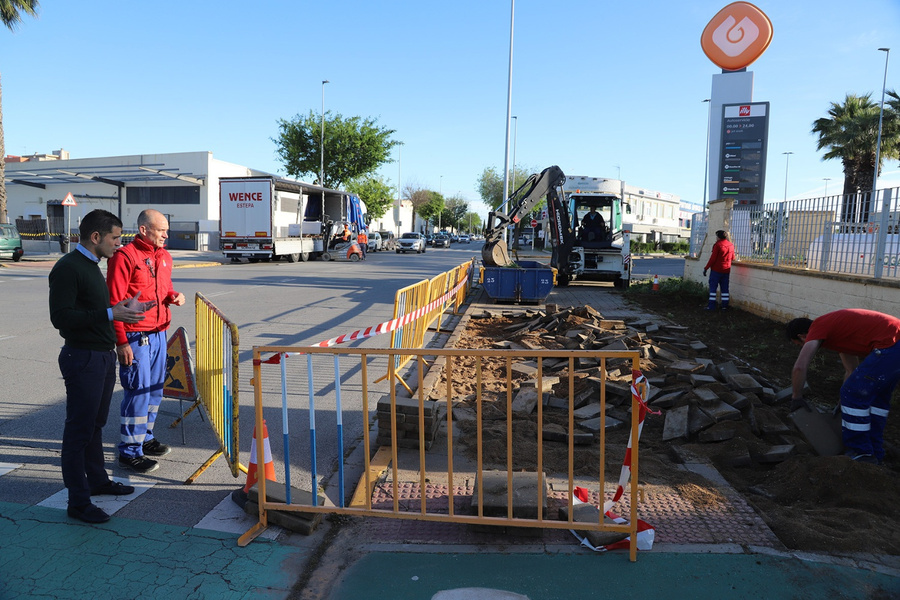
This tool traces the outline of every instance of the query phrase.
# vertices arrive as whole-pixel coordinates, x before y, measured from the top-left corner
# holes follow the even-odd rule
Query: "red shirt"
[[[711,255],[704,269],[709,269],[721,273],[730,273],[730,267],[735,255],[734,245],[729,240],[718,240],[713,247]]]
[[[113,305],[126,298],[137,296],[140,302],[157,301],[156,305],[145,313],[143,321],[133,324],[114,321],[117,345],[127,344],[126,332],[142,331],[153,332],[166,330],[171,322],[171,314],[169,306],[177,295],[173,288],[171,279],[172,267],[172,258],[166,249],[152,246],[137,235],[133,242],[120,248],[107,262],[107,285],[109,289],[110,301]]]
[[[866,356],[873,350],[888,348],[900,341],[900,318],[874,311],[859,309],[842,309],[821,316],[814,320],[807,334],[806,341],[820,340],[825,348],[849,355]]]

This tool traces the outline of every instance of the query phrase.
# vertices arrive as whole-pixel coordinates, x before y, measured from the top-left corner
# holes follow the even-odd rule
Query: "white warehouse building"
[[[219,178],[230,177],[267,176],[272,174],[215,158],[209,151],[71,159],[68,152],[61,150],[48,155],[36,155],[24,157],[8,156],[6,160],[5,177],[9,221],[45,221],[45,230],[52,234],[60,234],[68,228],[75,232],[82,216],[95,209],[104,209],[120,216],[126,231],[135,229],[138,215],[143,209],[154,208],[166,215],[170,222],[169,248],[217,250],[220,213]],[[373,225],[373,227],[394,230],[392,210]],[[78,206],[70,207],[68,216],[63,203],[69,193]],[[313,194],[322,193],[323,188],[310,184],[300,183]],[[326,196],[339,191],[324,190]],[[405,221],[410,223],[411,213]]]

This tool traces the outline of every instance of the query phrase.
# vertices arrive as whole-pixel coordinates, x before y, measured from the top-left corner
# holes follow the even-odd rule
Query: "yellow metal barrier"
[[[259,480],[259,520],[237,542],[244,547],[266,528],[268,510],[348,514],[470,524],[618,532],[630,535],[630,558],[636,561],[638,486],[640,397],[631,399],[631,436],[635,441],[630,451],[631,482],[621,490],[628,492],[630,508],[627,524],[605,523],[602,508],[597,522],[574,522],[575,456],[574,435],[568,435],[566,473],[549,473],[554,477],[564,477],[567,482],[565,497],[554,500],[568,508],[568,520],[557,520],[544,513],[542,493],[546,487],[543,430],[548,411],[539,400],[536,405],[536,434],[537,514],[535,518],[517,517],[513,492],[513,475],[528,458],[514,443],[512,423],[514,389],[519,389],[513,377],[514,366],[528,361],[535,365],[536,390],[543,390],[544,360],[566,360],[568,405],[565,411],[569,434],[574,433],[575,380],[585,374],[575,372],[580,360],[597,361],[601,416],[607,412],[606,378],[608,361],[629,365],[636,374],[640,363],[637,351],[437,349],[384,349],[263,346],[253,348],[255,420],[260,429],[263,417],[263,355],[278,353],[285,357],[306,354],[306,361],[299,357],[293,364],[307,369],[311,447],[309,471],[316,474],[315,403],[334,393],[337,403],[328,402],[328,413],[337,405],[337,438],[342,444],[340,388],[352,380],[361,397],[361,415],[368,415],[372,404],[368,371],[373,366],[386,361],[391,382],[396,376],[394,365],[407,360],[418,361],[418,388],[413,401],[404,401],[404,409],[417,408],[419,439],[417,458],[411,449],[401,453],[398,442],[398,399],[395,386],[389,385],[391,440],[389,453],[383,448],[377,455],[390,459],[390,506],[373,504],[372,495],[380,470],[365,451],[363,474],[354,493],[343,494],[343,461],[339,465],[339,493],[334,506],[319,506],[315,489],[308,504],[267,501],[265,478]],[[474,480],[484,482],[485,411],[489,411],[495,423],[506,414],[505,464],[508,508],[505,517],[485,515],[483,485],[471,497],[478,509],[467,515],[456,510],[456,501],[467,499],[454,490],[454,481]],[[454,402],[459,402],[463,393],[470,394],[472,381],[466,380],[466,392],[458,392],[457,360],[475,365],[475,395],[476,459],[473,472],[460,472],[454,469],[454,458],[459,450],[453,424]],[[603,498],[614,485],[607,485],[605,467],[607,452],[605,430],[599,429],[599,457],[579,447],[579,466],[579,484],[583,486],[585,470],[598,475],[592,486]],[[446,436],[446,469],[433,467],[442,461],[430,459],[426,468],[426,408],[431,408],[431,418],[440,419]],[[424,356],[445,356],[444,383],[429,391],[423,388]],[[320,390],[313,390],[313,360],[318,354],[334,361],[334,379],[327,377]],[[418,483],[420,499],[401,502],[400,485]],[[446,492],[441,497],[424,493],[428,481],[447,481]],[[433,399],[440,396],[447,409],[442,413],[426,395]],[[370,449],[369,428],[364,426],[362,445]],[[257,437],[257,455],[262,456],[264,451],[262,437]],[[282,389],[283,413],[287,414],[287,390]],[[415,422],[410,412],[404,413],[404,426]],[[490,387],[485,385],[484,369],[491,369]],[[283,458],[288,474],[292,468],[289,457]],[[324,369],[318,368],[315,377],[323,378]],[[417,475],[418,481],[400,481]],[[345,502],[345,496],[353,496],[349,506]],[[303,390],[288,390],[291,396]],[[472,443],[471,433],[463,441]],[[271,426],[274,412],[267,416]],[[498,383],[496,374],[505,374]],[[344,461],[342,450],[336,456]],[[621,448],[624,461],[627,449]]]
[[[197,364],[196,377],[199,396],[193,408],[201,402],[221,447],[198,469],[184,483],[191,483],[220,456],[224,456],[235,478],[241,471],[246,472],[246,468],[239,463],[239,396],[238,392],[239,358],[239,338],[237,325],[230,321],[207,299],[197,292],[195,299],[195,323]]]

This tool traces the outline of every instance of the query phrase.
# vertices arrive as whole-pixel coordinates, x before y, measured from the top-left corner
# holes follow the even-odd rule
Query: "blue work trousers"
[[[883,434],[890,406],[891,397],[894,389],[900,381],[900,342],[891,347],[872,351],[852,373],[841,387],[842,435],[845,448],[864,454],[872,454],[879,462],[884,459]]]
[[[709,292],[708,309],[712,310],[716,308],[716,295],[717,287],[721,287],[721,308],[728,308],[730,298],[729,293],[729,283],[730,273],[721,273],[711,269],[709,276]]]
[[[167,351],[165,331],[152,333],[133,332],[125,334],[135,357],[131,366],[120,365],[120,380],[125,392],[121,406],[121,441],[118,447],[121,456],[134,457],[143,456],[142,444],[153,440],[153,428],[162,397],[165,380]],[[146,338],[146,343],[141,343],[142,336]]]
[[[107,421],[111,399],[114,390],[116,357],[114,351],[96,351],[63,346],[58,358],[58,364],[66,386],[66,416],[62,439],[61,464],[64,484],[68,491],[68,505],[80,507],[90,503],[90,488],[102,486],[110,480],[105,468],[102,441],[102,430]]]

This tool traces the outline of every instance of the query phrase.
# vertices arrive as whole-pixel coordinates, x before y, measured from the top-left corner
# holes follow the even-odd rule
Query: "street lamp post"
[[[884,78],[881,103],[879,119],[878,133],[876,145],[876,150],[872,192],[873,194],[876,192],[877,180],[879,172],[880,152],[881,146],[882,128],[885,91],[886,81],[888,69],[888,64],[890,48],[880,48],[877,50],[886,52]]]
[[[707,134],[706,139],[705,162],[703,192],[703,206],[704,214],[707,210],[707,199],[709,156],[710,133],[711,119],[711,99],[704,99],[701,103],[708,103]]]
[[[792,152],[783,152],[784,155],[786,155],[786,164],[785,185],[784,200],[787,201],[788,178],[789,157],[794,153]]]
[[[832,180],[830,179],[832,178],[823,178],[824,182],[825,180],[825,189],[824,196],[827,197],[827,191],[828,181]]]
[[[325,98],[324,99],[325,84],[330,83],[330,80],[322,80],[322,101],[321,124],[320,158],[320,174],[319,183],[324,189],[324,134],[325,126],[324,122]]]
[[[443,175],[440,176],[439,185],[439,196],[441,197],[441,201],[443,204],[442,187],[442,183]],[[442,206],[439,210],[439,233],[441,230],[441,220],[443,207]]]

